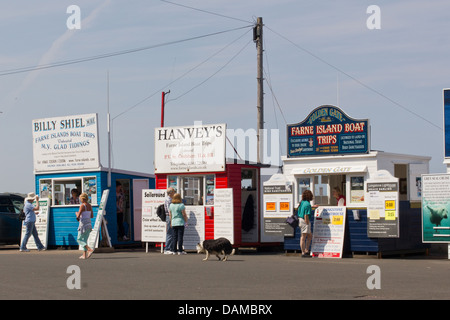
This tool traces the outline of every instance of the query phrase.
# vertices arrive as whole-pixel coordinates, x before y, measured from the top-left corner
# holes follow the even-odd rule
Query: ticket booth
[[[110,190],[105,209],[108,233],[102,235],[110,237],[110,245],[129,243],[139,240],[140,232],[140,216],[141,190],[154,187],[154,175],[121,170],[104,168],[100,163],[98,134],[98,114],[84,114],[33,120],[32,128],[33,132],[33,150],[35,185],[36,194],[42,199],[46,198],[50,199],[50,212],[48,222],[48,246],[77,246],[78,224],[75,215],[79,208],[78,197],[80,193],[86,193],[92,206],[95,219],[99,210],[100,203],[104,190]],[[122,199],[118,205],[118,198]],[[118,209],[119,204],[122,209]]]
[[[421,200],[421,174],[428,173],[430,157],[398,154],[370,150],[370,134],[369,119],[360,120],[351,118],[342,109],[326,104],[315,109],[301,122],[287,126],[287,155],[282,157],[283,173],[293,184],[294,202],[297,206],[305,189],[312,190],[314,197],[312,203],[321,206],[337,206],[337,200],[333,195],[337,187],[345,198],[347,215],[345,246],[347,253],[366,252],[383,253],[405,250],[422,249],[426,247],[421,240],[420,228]],[[399,235],[383,235],[379,237],[368,237],[368,225],[377,217],[368,213],[368,184],[383,170],[398,179],[398,188]],[[285,237],[285,250],[299,250],[299,233],[294,237]]]
[[[180,194],[186,206],[186,210],[189,220],[184,239],[185,249],[195,249],[195,242],[222,237],[228,238],[235,247],[250,246],[257,246],[261,244],[260,223],[260,200],[261,170],[265,166],[247,161],[231,159],[226,159],[226,124],[202,125],[155,128],[155,181],[156,189],[165,189],[172,187]],[[195,240],[190,241],[189,234],[195,234]]]

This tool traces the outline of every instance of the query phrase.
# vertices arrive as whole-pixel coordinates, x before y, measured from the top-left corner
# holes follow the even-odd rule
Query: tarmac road
[[[231,256],[227,262],[221,262],[210,256],[210,261],[201,261],[205,256],[193,253],[181,256],[170,256],[155,252],[145,253],[145,250],[117,250],[111,253],[96,253],[88,260],[78,260],[81,252],[76,250],[51,250],[39,252],[20,253],[17,248],[0,248],[0,299],[107,299],[194,300],[296,300],[300,299],[327,300],[342,299],[346,300],[441,299],[450,299],[450,260],[423,256],[377,259],[372,257],[335,259],[302,258],[297,255],[287,255],[283,253],[248,253]],[[376,273],[368,272],[368,266],[379,266],[379,278],[372,282],[380,285],[381,289],[369,289],[367,283],[370,276],[373,281]],[[81,284],[81,289],[69,289],[67,284],[74,286],[77,282]],[[71,266],[79,267],[79,271],[67,270]]]

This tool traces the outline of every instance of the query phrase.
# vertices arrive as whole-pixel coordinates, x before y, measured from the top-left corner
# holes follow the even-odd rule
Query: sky
[[[161,91],[168,91],[165,110],[165,126],[191,125],[198,120],[206,124],[225,123],[229,129],[255,129],[257,124],[257,80],[256,47],[252,40],[252,28],[258,16],[263,18],[264,60],[264,102],[265,128],[280,130],[280,155],[286,155],[285,125],[302,122],[315,107],[328,104],[336,105],[354,119],[369,119],[371,128],[371,149],[394,153],[430,156],[430,173],[446,173],[443,152],[443,105],[442,90],[449,87],[450,45],[449,20],[450,2],[443,0],[376,1],[352,0],[339,1],[273,0],[220,1],[192,0],[170,2],[155,0],[80,0],[0,1],[0,136],[2,155],[0,159],[0,192],[34,192],[32,120],[80,114],[97,113],[99,122],[100,161],[105,168],[108,164],[107,120],[108,104],[112,120],[112,159],[114,168],[153,174],[154,142],[154,128],[161,125]],[[8,71],[77,60],[85,61],[23,72]],[[79,7],[79,29],[68,29],[68,22],[75,22],[71,5]],[[367,10],[370,5],[378,5],[379,15]],[[368,28],[368,21],[370,26],[377,21],[379,29]]]

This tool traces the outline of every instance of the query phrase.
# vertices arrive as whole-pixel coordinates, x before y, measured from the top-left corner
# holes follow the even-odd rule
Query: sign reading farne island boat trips
[[[296,157],[316,155],[348,154],[357,153],[365,153],[369,152],[369,124],[368,120],[360,120],[352,119],[339,108],[329,105],[324,105],[313,110],[304,121],[297,124],[287,125],[287,143],[288,157]]]

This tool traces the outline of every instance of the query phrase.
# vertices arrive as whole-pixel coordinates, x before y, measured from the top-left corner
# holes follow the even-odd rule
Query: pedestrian
[[[166,234],[166,241],[164,254],[173,254],[172,248],[173,246],[173,229],[171,226],[170,216],[169,211],[169,207],[172,202],[172,199],[175,193],[175,189],[171,187],[167,189],[167,197],[166,197],[164,205],[166,216],[167,229]]]
[[[77,220],[79,220],[78,235],[77,240],[79,244],[83,249],[83,254],[78,258],[83,259],[88,259],[93,254],[94,250],[88,246],[88,241],[92,228],[91,220],[93,216],[92,206],[88,202],[88,196],[86,193],[82,193],[79,197],[81,204],[79,210],[76,214]]]
[[[173,196],[172,201],[169,207],[169,211],[171,226],[173,229],[173,243],[172,248],[173,254],[183,255],[187,253],[183,249],[183,239],[185,226],[187,222],[187,218],[184,205],[182,202],[181,195],[177,193]]]
[[[116,181],[116,209],[117,219],[118,237],[119,241],[127,241],[129,240],[127,236],[125,235],[124,222],[124,217],[126,208],[124,207],[126,206],[125,199],[125,195],[123,191],[122,185],[120,181]]]
[[[299,226],[301,231],[300,246],[302,253],[302,257],[310,257],[310,253],[309,250],[312,238],[311,227],[312,205],[311,207],[310,201],[313,200],[313,193],[309,190],[305,190],[302,194],[302,200],[299,206],[298,210],[299,222]]]
[[[30,237],[32,234],[38,250],[38,251],[45,250],[44,246],[41,242],[38,235],[36,227],[35,228],[36,217],[39,213],[39,196],[35,195],[35,193],[31,192],[26,196],[23,210],[25,214],[24,226],[26,227],[25,235],[24,236],[20,248],[20,252],[30,252],[27,248],[27,244]],[[33,205],[33,201],[36,201],[36,206]]]

